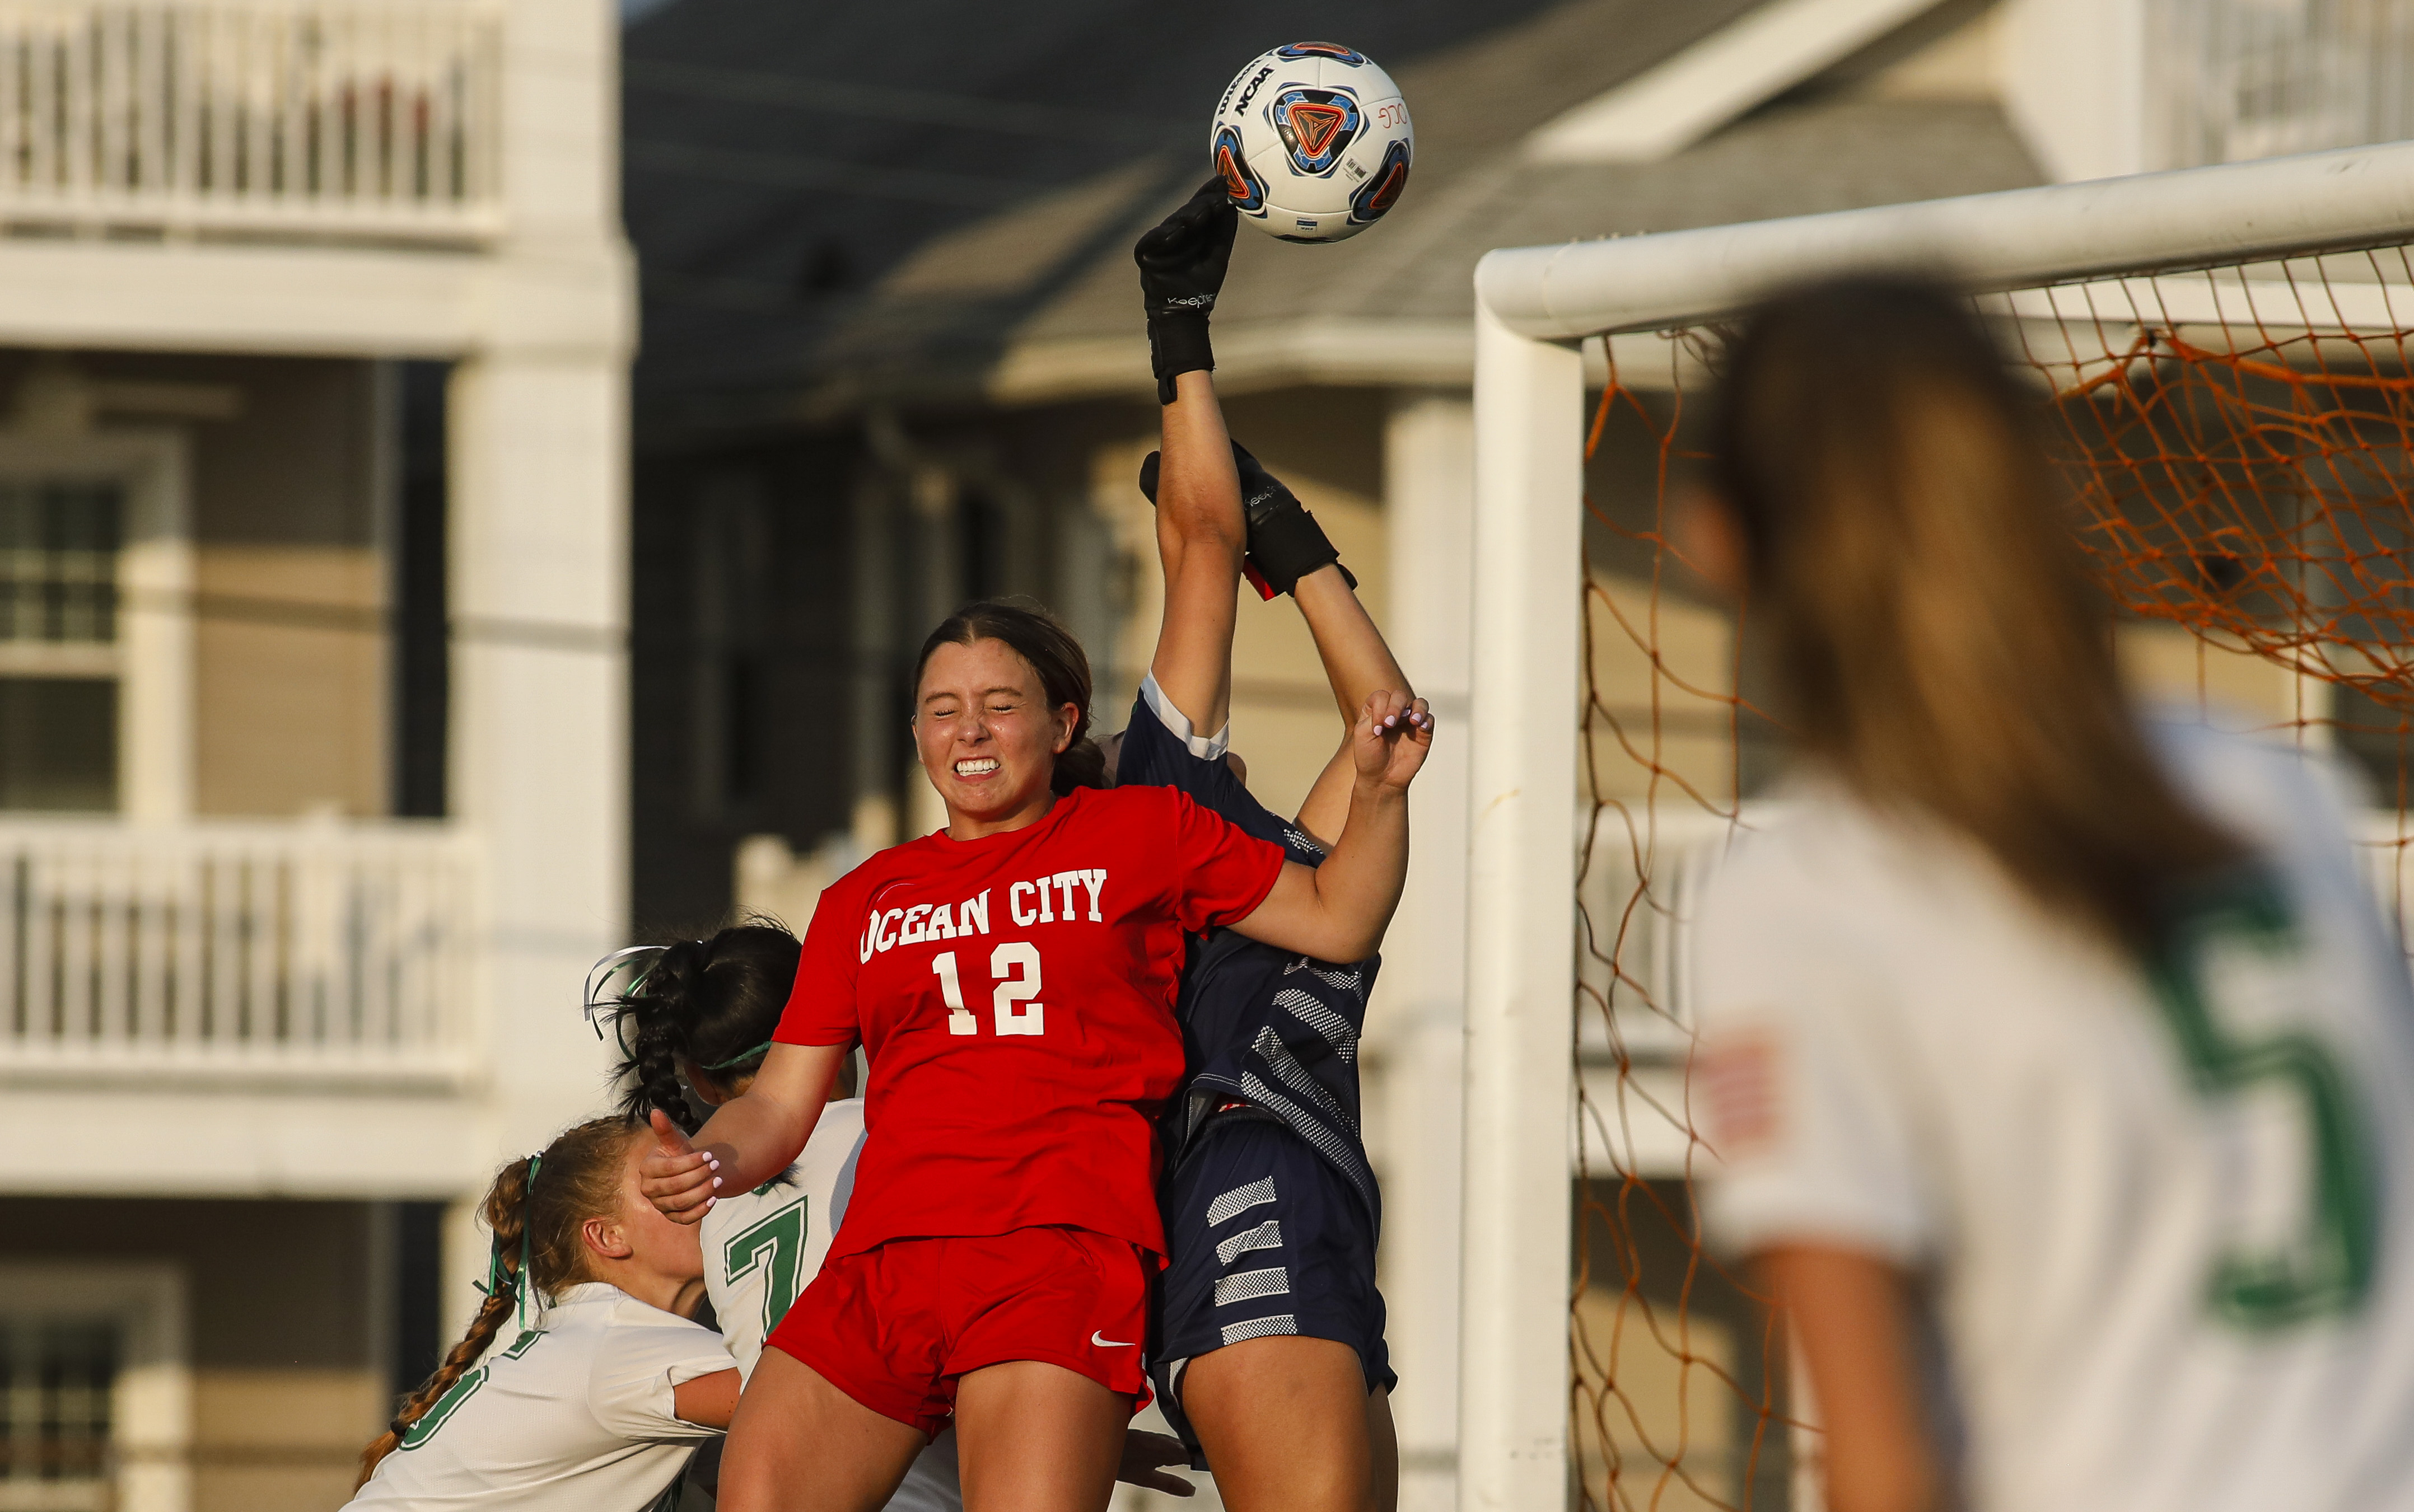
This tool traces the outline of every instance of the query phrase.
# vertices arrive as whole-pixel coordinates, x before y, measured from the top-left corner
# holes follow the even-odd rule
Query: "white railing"
[[[1665,807],[1655,820],[1639,803],[1631,823],[1616,808],[1604,811],[1591,839],[1590,859],[1579,884],[1579,981],[1589,996],[1580,1009],[1579,1042],[1598,1054],[1612,1048],[1599,997],[1607,995],[1617,1013],[1617,1049],[1639,1059],[1681,1062],[1690,1047],[1694,1023],[1697,965],[1692,931],[1706,887],[1721,865],[1733,836],[1774,822],[1781,811],[1774,805],[1748,806],[1737,823],[1689,805]],[[2366,884],[2414,956],[2414,823],[2387,810],[2367,810],[2357,822],[2356,856]]]
[[[2414,5],[2405,0],[2368,0],[2346,4],[2308,0],[2153,0],[2146,47],[2151,83],[2149,126],[2158,167],[2183,168],[2396,141],[2414,136]]]
[[[0,0],[0,225],[444,241],[482,240],[499,230],[496,139],[501,20],[484,0]]]
[[[474,1027],[468,1013],[477,871],[466,838],[439,823],[221,823],[139,827],[102,821],[11,819],[0,823],[0,1075],[66,1072],[91,1077],[219,1076],[417,1082],[456,1079],[468,1070]]]

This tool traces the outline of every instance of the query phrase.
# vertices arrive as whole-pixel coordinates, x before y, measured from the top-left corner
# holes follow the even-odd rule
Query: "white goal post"
[[[1477,267],[1472,688],[1458,1505],[1466,1512],[1527,1512],[1563,1506],[1569,1491],[1571,1176],[1581,694],[1585,337],[1691,325],[1731,315],[1784,282],[1871,266],[1921,269],[1979,294],[2414,242],[2414,142],[1747,224],[1489,253]]]

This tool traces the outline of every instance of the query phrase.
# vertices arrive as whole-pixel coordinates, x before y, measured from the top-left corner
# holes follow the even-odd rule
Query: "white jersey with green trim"
[[[864,1102],[857,1098],[828,1102],[804,1149],[782,1178],[747,1193],[718,1199],[701,1223],[707,1290],[731,1354],[750,1379],[768,1335],[822,1266],[849,1200],[865,1134]],[[925,1448],[887,1506],[893,1512],[961,1512],[962,1502],[957,1469],[955,1436],[950,1427]]]
[[[2155,746],[2185,793],[2257,853],[2257,862],[2179,900],[2169,941],[2144,964],[2036,906],[1968,841],[1811,785],[1767,827],[1741,836],[1705,895],[1698,938],[1701,1043],[1693,1085],[1721,1162],[1704,1200],[1710,1237],[1739,1253],[1796,1243],[1874,1253],[1920,1279],[1938,1329],[1931,1417],[1960,1458],[1952,1472],[1972,1512],[2360,1512],[2414,1507],[2414,997],[2402,947],[2358,876],[2342,782],[2292,749],[2185,725],[2153,723]]]
[[[695,1324],[648,1305],[606,1283],[591,1282],[570,1288],[515,1336],[508,1327],[480,1364],[463,1375],[405,1434],[349,1505],[395,1512],[641,1512],[678,1475],[695,1446],[720,1431],[682,1421],[675,1414],[676,1386],[734,1367],[721,1337]]]

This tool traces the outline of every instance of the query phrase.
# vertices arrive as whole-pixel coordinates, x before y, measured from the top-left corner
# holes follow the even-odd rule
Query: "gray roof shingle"
[[[1886,99],[1849,91],[1790,96],[1663,162],[1572,166],[1525,161],[1519,144],[1537,126],[1713,32],[1755,0],[1489,0],[1483,8],[1439,0],[1294,5],[1238,0],[1206,18],[1088,0],[1019,7],[1010,25],[967,0],[798,7],[781,0],[680,0],[629,32],[628,215],[644,266],[647,326],[637,396],[658,424],[825,415],[876,397],[905,404],[978,402],[1005,361],[1080,348],[1094,355],[1072,389],[1137,391],[1147,378],[1128,243],[1205,175],[1201,125],[1229,68],[1283,37],[1326,35],[1363,47],[1394,72],[1415,115],[1418,151],[1409,190],[1382,226],[1335,246],[1302,247],[1243,231],[1218,324],[1228,344],[1309,321],[1465,323],[1474,262],[1488,247],[1712,224],[2015,186],[2042,177],[1998,109],[1985,101]],[[848,77],[851,59],[896,56],[899,36],[918,39],[900,86]],[[1077,104],[1061,84],[1084,80]]]

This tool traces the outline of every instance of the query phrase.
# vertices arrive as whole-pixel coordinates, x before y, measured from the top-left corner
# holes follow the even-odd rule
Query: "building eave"
[[[1244,326],[1216,332],[1217,385],[1228,393],[1295,386],[1466,387],[1472,379],[1474,343],[1471,319],[1395,320],[1327,319],[1274,326]],[[1143,343],[1131,336],[1037,339],[1010,346],[991,371],[983,388],[986,398],[996,404],[1020,408],[1085,399],[1146,397],[1154,393]]]

